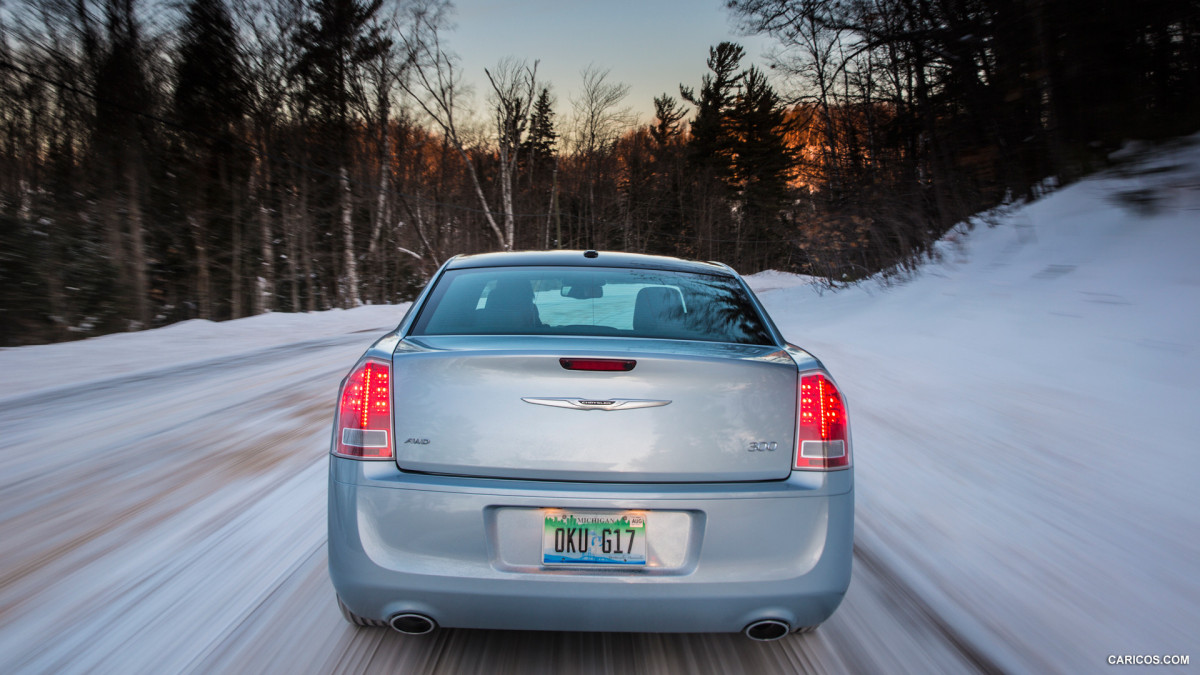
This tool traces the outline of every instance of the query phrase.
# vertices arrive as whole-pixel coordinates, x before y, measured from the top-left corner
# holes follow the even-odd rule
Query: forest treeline
[[[592,67],[575,83],[543,82],[536,61],[505,58],[483,73],[462,73],[446,41],[453,8],[444,0],[21,0],[0,10],[0,346],[56,341],[200,318],[219,320],[272,311],[301,311],[408,300],[440,264],[454,254],[513,249],[600,248],[723,260],[746,272],[775,267],[843,282],[912,268],[948,228],[977,211],[1022,197],[1050,177],[1066,182],[1100,166],[1124,138],[1161,139],[1194,131],[1200,116],[1200,0],[728,0],[727,9],[743,30],[772,36],[779,46],[769,73],[747,65],[743,48],[727,41],[697,56],[696,82],[665,84],[651,121],[639,123],[628,113],[627,87]],[[463,76],[480,83],[469,99]],[[556,101],[556,86],[578,93]]]

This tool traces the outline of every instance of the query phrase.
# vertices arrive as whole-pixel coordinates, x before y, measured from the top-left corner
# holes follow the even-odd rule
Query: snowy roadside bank
[[[224,322],[191,320],[148,331],[111,334],[81,341],[0,349],[0,401],[69,385],[75,386],[102,379],[221,358],[287,344],[362,332],[383,332],[397,325],[410,303],[397,305],[368,305],[348,310],[337,309],[308,313],[271,313]],[[62,379],[67,372],[70,376],[69,383]]]
[[[1189,654],[1200,631],[1200,586],[1194,563],[1200,559],[1200,498],[1193,487],[1200,476],[1200,417],[1200,269],[1194,261],[1200,254],[1200,152],[1184,150],[1159,160],[1175,169],[1148,175],[1104,176],[1078,183],[1008,214],[993,228],[981,226],[942,242],[943,262],[928,265],[910,282],[887,290],[866,286],[823,295],[804,285],[759,294],[787,337],[821,357],[845,387],[854,427],[860,522],[868,526],[873,547],[911,575],[914,587],[931,589],[982,628],[1000,664],[1018,661],[1020,670],[1068,672],[1105,666],[1109,654]],[[1158,194],[1157,210],[1138,213],[1117,205],[1113,195],[1148,187]]]

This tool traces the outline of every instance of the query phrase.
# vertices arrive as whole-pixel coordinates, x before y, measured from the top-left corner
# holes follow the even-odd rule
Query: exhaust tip
[[[422,635],[432,632],[438,625],[430,618],[420,614],[410,613],[402,613],[394,616],[388,622],[391,627],[398,632],[410,635]]]
[[[746,626],[743,632],[749,638],[756,641],[772,641],[780,639],[788,635],[791,629],[789,623],[774,619],[764,619],[752,623]]]

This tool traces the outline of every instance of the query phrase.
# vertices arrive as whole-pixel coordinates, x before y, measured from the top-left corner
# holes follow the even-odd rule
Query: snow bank
[[[821,280],[815,277],[771,270],[767,270],[743,277],[751,288],[757,294],[765,292],[821,283]]]
[[[860,532],[899,568],[915,571],[917,588],[933,589],[931,601],[965,611],[999,660],[1031,671],[1069,671],[1099,669],[1109,654],[1188,654],[1200,632],[1200,539],[1200,495],[1195,488],[1200,473],[1200,249],[1200,152],[1186,147],[1075,185],[1000,217],[999,225],[952,233],[939,245],[944,262],[928,265],[912,282],[888,290],[864,286],[822,295],[803,285],[759,294],[787,338],[822,357],[849,396],[856,452]],[[1152,211],[1122,198],[1132,191],[1151,194]]]
[[[398,325],[409,303],[398,305],[368,305],[349,310],[333,310],[309,313],[271,313],[219,323],[205,320],[190,320],[147,331],[113,334],[73,342],[0,349],[0,399],[61,387],[66,384],[62,378],[68,373],[74,385],[97,379],[158,369],[164,366],[203,361],[301,341],[365,331],[382,332]]]

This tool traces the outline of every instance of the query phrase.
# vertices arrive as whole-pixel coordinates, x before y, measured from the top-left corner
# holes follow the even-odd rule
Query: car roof
[[[503,252],[456,256],[447,263],[446,269],[455,269],[518,266],[555,266],[653,269],[714,274],[736,275],[735,271],[722,263],[694,261],[671,257],[619,252],[570,250]]]

